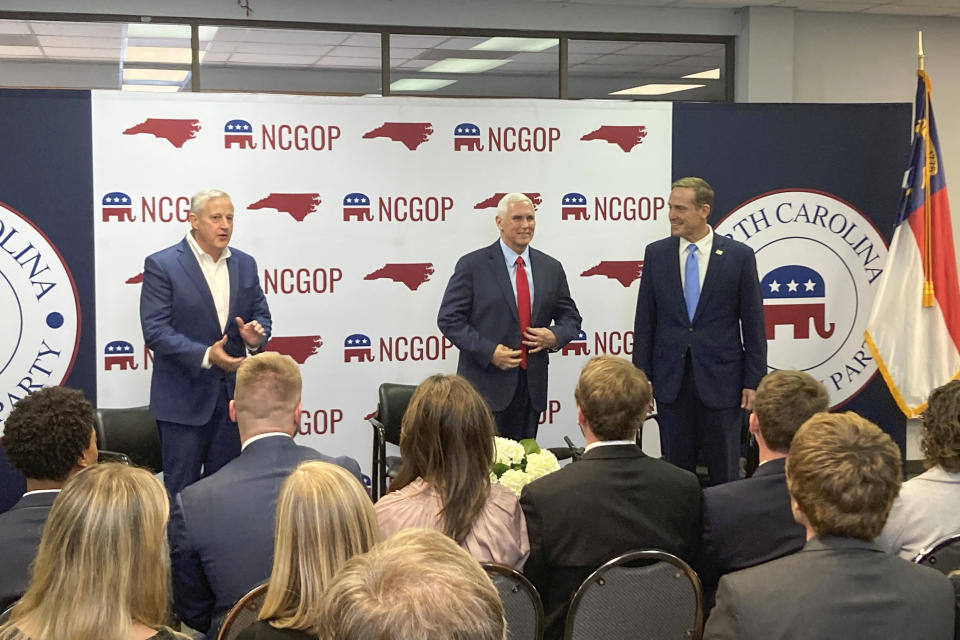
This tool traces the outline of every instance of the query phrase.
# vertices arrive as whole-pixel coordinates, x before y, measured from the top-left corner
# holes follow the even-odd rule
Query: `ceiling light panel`
[[[163,92],[167,93],[178,92],[180,88],[176,85],[154,85],[132,84],[125,84],[121,86],[123,91],[144,92]]]
[[[470,48],[473,50],[477,50],[531,52],[539,52],[556,47],[559,43],[559,39],[528,38],[508,37],[494,37]]]
[[[509,60],[475,59],[469,58],[446,58],[424,68],[422,71],[436,73],[482,73],[499,67],[509,62]]]
[[[441,79],[427,79],[429,78],[415,79],[399,79],[390,84],[391,91],[434,91],[452,84],[457,80]]]
[[[685,79],[720,79],[720,68],[716,68],[686,75],[682,76]]]
[[[190,48],[169,47],[150,47],[128,46],[125,51],[125,61],[130,62],[164,63],[187,64],[191,64],[191,52]]]
[[[125,67],[123,71],[123,78],[125,81],[138,80],[182,83],[187,77],[189,71],[176,69],[158,69],[136,68]]]
[[[647,96],[658,95],[664,95],[699,88],[705,86],[701,84],[647,84],[612,92],[608,95],[643,95]]]

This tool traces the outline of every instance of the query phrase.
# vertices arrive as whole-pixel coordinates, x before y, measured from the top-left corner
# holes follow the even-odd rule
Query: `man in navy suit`
[[[66,481],[78,472],[97,462],[97,447],[92,407],[81,391],[57,386],[38,389],[16,403],[5,423],[4,444],[11,463],[26,476],[26,492],[10,510],[0,515],[0,595],[0,611],[4,610],[25,592],[30,580],[30,567],[36,555],[44,526],[55,499]]]
[[[141,325],[146,344],[154,353],[154,370],[151,383],[150,410],[157,420],[161,443],[164,482],[171,497],[202,476],[209,476],[241,452],[236,429],[227,417],[227,404],[232,393],[234,373],[246,355],[260,351],[269,337],[272,319],[259,280],[256,262],[251,256],[228,246],[233,230],[234,207],[227,193],[211,189],[193,196],[189,218],[192,228],[180,243],[146,257],[140,303]]]
[[[235,397],[229,404],[230,418],[238,423],[243,453],[214,474],[188,487],[173,499],[169,529],[175,610],[186,624],[213,639],[226,612],[250,589],[268,579],[272,565],[276,503],[284,480],[304,460],[321,460],[340,465],[361,479],[358,462],[348,457],[330,458],[311,448],[295,444],[293,438],[300,424],[302,382],[298,367],[289,356],[266,352],[246,359],[237,370]]]
[[[746,245],[714,233],[707,221],[712,209],[713,190],[703,179],[690,177],[674,181],[668,201],[671,237],[652,243],[646,249],[635,318],[633,363],[651,378],[660,418],[662,452],[669,462],[694,472],[701,451],[706,460],[712,485],[739,478],[740,422],[743,410],[752,410],[756,386],[766,372],[766,345],[761,294],[753,250]]]
[[[805,421],[817,413],[828,411],[830,398],[823,385],[802,371],[776,370],[764,377],[757,389],[753,412],[750,416],[749,428],[758,443],[760,464],[751,478],[707,488],[703,493],[703,529],[697,566],[708,608],[712,605],[718,581],[725,574],[771,560],[798,551],[805,544],[805,529],[793,519],[785,475],[785,462],[794,434]]]
[[[529,246],[535,230],[534,204],[526,194],[512,193],[504,196],[497,206],[496,223],[500,233],[499,241],[461,257],[445,291],[438,315],[438,327],[459,349],[458,373],[471,382],[484,398],[495,415],[500,435],[516,439],[536,437],[539,415],[547,404],[548,352],[560,348],[576,336],[580,329],[581,317],[570,294],[564,271],[559,261]]]

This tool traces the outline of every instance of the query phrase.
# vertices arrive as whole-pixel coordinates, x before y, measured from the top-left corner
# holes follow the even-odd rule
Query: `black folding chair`
[[[373,428],[372,472],[374,476],[371,483],[371,497],[375,503],[386,492],[386,479],[395,477],[402,460],[397,456],[386,457],[386,443],[399,444],[402,418],[416,386],[392,383],[382,383],[379,388],[379,400],[376,413],[369,421]]]
[[[512,568],[498,563],[484,562],[480,564],[488,574],[501,597],[508,626],[507,640],[540,640],[542,636],[544,611],[540,596],[533,584],[524,576]]]
[[[605,563],[585,580],[573,597],[565,623],[564,640],[607,640],[621,638],[636,640],[700,639],[703,628],[703,605],[700,581],[693,569],[679,558],[661,550],[641,550],[626,553]]]
[[[233,640],[246,628],[257,622],[260,610],[262,608],[268,586],[267,582],[254,588],[242,597],[226,614],[216,637],[219,640]]]
[[[947,576],[954,570],[960,569],[960,532],[943,538],[932,544],[923,548],[913,560],[915,563],[925,565],[936,569]]]
[[[149,411],[148,406],[130,408],[108,409],[96,409],[95,424],[99,449],[124,454],[135,465],[146,468],[155,473],[162,471],[162,459],[159,435],[156,421]]]

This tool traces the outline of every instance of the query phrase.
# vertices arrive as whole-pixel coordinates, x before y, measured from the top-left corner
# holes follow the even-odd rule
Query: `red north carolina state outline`
[[[365,276],[363,280],[389,279],[404,284],[412,291],[416,290],[427,281],[434,272],[434,266],[430,263],[387,263],[382,267]]]
[[[251,204],[247,208],[248,210],[267,209],[275,209],[280,212],[288,213],[298,222],[302,222],[307,215],[316,211],[321,202],[320,193],[271,193],[266,197]]]
[[[474,205],[474,209],[478,210],[496,207],[501,199],[507,194],[505,192],[495,193],[495,194],[480,202]],[[525,195],[531,199],[535,207],[538,207],[542,201],[541,194],[538,192],[526,192]]]
[[[628,152],[636,146],[642,143],[647,134],[646,126],[621,126],[605,125],[581,137],[582,141],[602,140],[612,144],[618,145],[624,152]]]
[[[432,123],[426,122],[385,122],[380,126],[366,133],[361,137],[368,139],[383,137],[403,144],[411,151],[415,150],[423,143],[428,141],[430,136],[434,131]]]
[[[150,134],[158,138],[167,139],[175,148],[182,148],[185,143],[194,138],[201,129],[201,125],[197,119],[171,119],[150,118],[123,131],[123,135]]]
[[[143,274],[142,272],[125,280],[125,284],[141,284],[143,281]]]
[[[581,276],[589,276],[602,275],[608,278],[618,280],[624,287],[628,287],[636,280],[642,276],[643,260],[613,261],[605,260],[590,268],[582,272]]]
[[[287,355],[294,359],[299,364],[304,364],[309,357],[317,353],[319,349],[323,344],[321,336],[316,335],[314,336],[295,336],[271,337],[265,348],[265,351],[271,351]]]

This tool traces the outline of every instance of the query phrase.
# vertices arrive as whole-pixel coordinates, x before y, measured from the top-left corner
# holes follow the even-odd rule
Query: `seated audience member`
[[[494,454],[495,422],[484,400],[464,378],[456,375],[435,375],[428,378],[417,387],[404,414],[401,426],[400,447],[403,464],[396,479],[391,484],[392,491],[379,500],[375,507],[381,530],[385,538],[402,529],[413,527],[431,528],[444,532],[479,561],[490,561],[520,568],[527,558],[529,546],[524,518],[515,495],[503,486],[490,482],[490,469]]]
[[[703,492],[703,529],[696,567],[702,583],[707,607],[711,606],[719,577],[727,573],[765,562],[798,551],[805,543],[805,530],[792,516],[784,469],[786,457],[794,434],[801,425],[814,414],[829,410],[829,397],[824,386],[807,374],[799,371],[777,370],[765,375],[757,389],[753,412],[750,416],[749,429],[758,444],[760,465],[750,478],[706,488]]]
[[[561,635],[569,601],[584,579],[603,563],[624,552],[645,548],[662,549],[691,563],[700,535],[700,487],[695,475],[663,461],[646,456],[635,442],[651,401],[651,387],[644,373],[626,360],[606,355],[592,358],[582,369],[574,394],[577,404],[577,417],[587,445],[582,459],[528,484],[521,493],[521,504],[527,519],[531,550],[524,571],[539,591],[545,607],[545,638],[551,640]]]
[[[283,482],[299,463],[308,460],[325,460],[346,468],[359,480],[360,470],[357,461],[346,457],[330,458],[309,447],[296,445],[292,439],[298,428],[301,409],[301,377],[298,367],[290,357],[270,351],[246,358],[237,371],[234,399],[229,404],[230,419],[238,423],[242,449],[241,455],[211,475],[186,488],[175,498],[171,514],[170,537],[175,608],[184,623],[214,639],[225,612],[253,587],[265,581],[270,574],[276,503]]]
[[[81,391],[62,387],[47,387],[33,392],[15,404],[5,423],[4,445],[12,465],[26,476],[26,492],[10,511],[0,515],[0,611],[5,609],[24,593],[30,578],[29,567],[35,556],[43,528],[55,499],[66,481],[77,472],[97,462],[97,448],[92,407]]]
[[[374,546],[370,552],[352,557],[334,578],[324,596],[321,638],[331,640],[506,640],[506,624],[503,607],[499,594],[478,562],[439,531],[413,528],[404,530]]]
[[[240,633],[238,640],[311,640],[318,637],[322,594],[334,575],[346,561],[354,555],[368,551],[379,540],[379,532],[369,496],[352,475],[339,466],[317,461],[301,463],[285,482],[278,500],[273,565],[265,600],[259,615],[259,622]]]
[[[901,469],[900,451],[888,435],[862,417],[850,412],[842,414],[816,414],[797,431],[790,448],[785,470],[795,518],[807,529],[807,543],[801,551],[770,562],[726,575],[719,582],[716,605],[706,625],[705,640],[729,639],[746,640],[849,638],[895,638],[899,640],[948,640],[953,637],[954,595],[949,580],[939,572],[885,553],[871,541],[881,530],[900,487]]]
[[[121,640],[171,640],[185,637],[162,626],[168,615],[169,559],[164,538],[169,508],[167,494],[159,480],[146,470],[118,464],[95,465],[75,475],[65,484],[50,513],[37,555],[30,586],[13,610],[8,623],[0,627],[1,640],[59,640],[88,639]]]
[[[899,497],[894,504],[886,524],[877,541],[881,548],[911,560],[925,547],[951,534],[960,533],[960,438],[960,380],[954,380],[937,389],[929,396],[927,409],[923,412],[920,445],[924,458],[925,472],[903,484]]]

